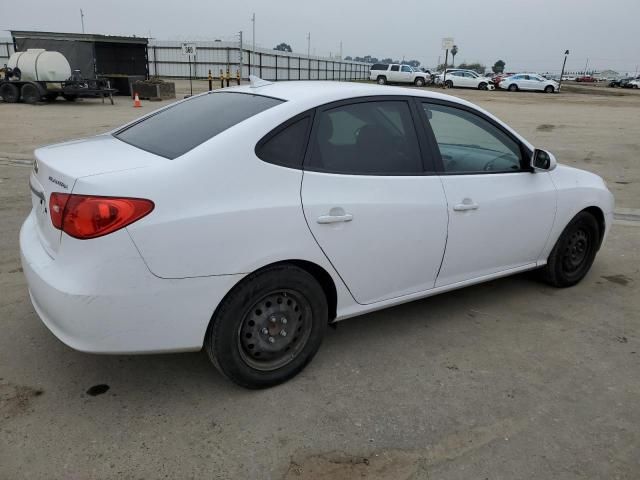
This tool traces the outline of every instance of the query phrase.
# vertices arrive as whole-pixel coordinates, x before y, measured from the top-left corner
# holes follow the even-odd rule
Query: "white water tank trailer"
[[[13,70],[18,68],[21,74],[21,81],[44,82],[62,82],[68,80],[71,76],[71,67],[65,56],[59,52],[53,51],[47,51],[43,49],[29,49],[23,52],[15,52],[9,59],[7,66]]]
[[[109,80],[80,78],[77,69],[73,75],[71,67],[65,56],[60,52],[41,49],[29,49],[25,51],[13,53],[3,71],[5,77],[0,79],[0,96],[5,103],[23,102],[33,104],[43,101],[53,101],[60,96],[69,101],[73,101],[81,97],[91,97],[104,99],[108,97],[113,105],[113,94],[118,91],[110,87]]]

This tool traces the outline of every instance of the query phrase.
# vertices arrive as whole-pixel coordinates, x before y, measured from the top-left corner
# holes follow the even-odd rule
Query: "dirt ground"
[[[281,386],[257,393],[237,388],[216,373],[203,353],[139,356],[98,356],[76,352],[63,345],[43,326],[31,307],[19,260],[18,231],[31,206],[27,181],[35,146],[103,132],[166,103],[143,102],[143,109],[134,109],[127,98],[117,97],[115,107],[95,100],[34,106],[0,104],[0,246],[0,479],[102,478],[393,479],[640,479],[640,163],[640,93],[628,91],[575,87],[556,95],[456,90],[447,92],[468,99],[502,118],[537,146],[553,151],[559,161],[601,174],[616,197],[617,221],[590,274],[578,287],[555,290],[526,275],[499,280],[349,320],[330,331],[317,357],[301,375]],[[188,92],[188,82],[178,82],[179,95]],[[195,82],[196,92],[206,88],[206,82]]]

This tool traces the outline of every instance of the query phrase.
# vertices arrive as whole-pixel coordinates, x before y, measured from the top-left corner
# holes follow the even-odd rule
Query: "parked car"
[[[446,79],[444,74],[439,75],[437,83],[441,84],[443,81],[448,88],[460,87],[463,88],[474,88],[482,90],[494,90],[495,88],[493,81],[470,70],[454,70],[446,72]]]
[[[498,88],[501,81],[505,78],[516,74],[516,72],[510,72],[506,73],[501,73],[494,75],[492,79],[496,88]]]
[[[252,84],[207,92],[169,105],[106,134],[37,149],[29,181],[33,207],[20,231],[21,259],[34,309],[49,329],[68,346],[85,352],[123,354],[206,350],[214,365],[232,381],[249,388],[269,387],[300,373],[317,352],[329,323],[522,271],[537,269],[555,287],[575,286],[587,273],[610,228],[614,211],[613,197],[598,175],[556,163],[553,154],[539,149],[491,114],[459,98],[421,90],[335,82],[266,82],[253,78]]]
[[[614,88],[625,87],[628,83],[629,81],[633,80],[633,77],[624,77],[626,78],[621,78],[615,79],[609,82],[608,86]]]
[[[413,84],[420,87],[425,86],[429,81],[431,76],[412,67],[410,65],[398,64],[391,64],[387,65],[381,64],[375,64],[370,70],[370,80],[374,81],[380,85],[384,85],[388,83],[402,83]]]
[[[520,73],[504,79],[500,82],[500,88],[512,91],[524,90],[525,91],[542,91],[546,93],[553,93],[559,91],[559,84],[554,80],[549,80],[535,73]]]
[[[581,75],[583,76],[579,76],[574,80],[577,82],[592,83],[597,82],[596,78],[590,75]]]
[[[631,88],[638,89],[640,85],[640,79],[635,79],[630,81],[624,86],[627,88]]]

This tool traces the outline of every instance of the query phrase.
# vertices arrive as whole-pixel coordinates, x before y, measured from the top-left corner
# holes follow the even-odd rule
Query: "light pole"
[[[307,44],[308,42],[307,55],[309,59],[310,57],[310,40],[311,36],[310,31],[307,35]]]
[[[83,34],[85,33],[84,22],[84,14],[82,9],[80,9],[81,24],[82,28],[82,32]]]
[[[563,78],[566,64],[567,58],[569,54],[569,50],[566,50],[565,52],[565,56],[561,72],[561,74],[558,87],[558,91],[560,91]]]
[[[252,50],[252,55],[251,53],[252,58],[250,59],[251,65],[253,69],[253,73],[255,73],[255,51],[256,47],[255,40],[255,11],[252,16],[252,45],[253,43]]]

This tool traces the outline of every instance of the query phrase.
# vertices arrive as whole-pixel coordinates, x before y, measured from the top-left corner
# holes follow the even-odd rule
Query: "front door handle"
[[[480,207],[479,206],[478,204],[473,202],[471,199],[465,198],[462,203],[455,205],[453,208],[454,211],[465,211],[476,210]]]

